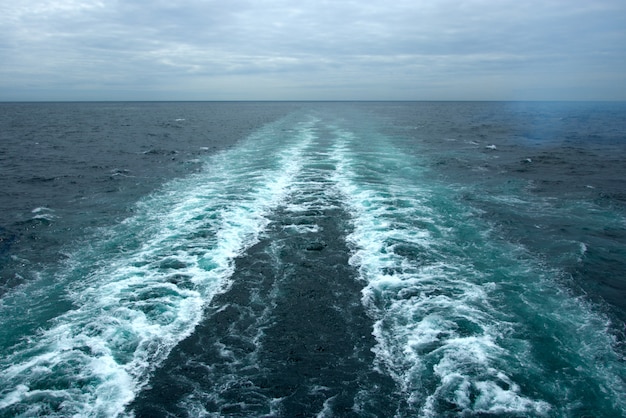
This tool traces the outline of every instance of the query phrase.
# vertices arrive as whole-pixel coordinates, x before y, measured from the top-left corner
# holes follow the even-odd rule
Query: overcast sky
[[[0,0],[0,100],[421,100],[626,100],[626,0],[203,0]]]

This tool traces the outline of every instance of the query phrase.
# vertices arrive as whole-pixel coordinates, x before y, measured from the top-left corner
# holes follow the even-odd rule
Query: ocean
[[[626,102],[90,102],[86,103],[0,103],[0,417],[618,417],[626,414]]]

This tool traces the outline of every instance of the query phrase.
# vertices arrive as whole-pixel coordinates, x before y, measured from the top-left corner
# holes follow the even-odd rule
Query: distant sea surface
[[[626,103],[558,102],[96,102],[92,103],[0,103],[0,416],[157,417],[389,417],[626,417]]]

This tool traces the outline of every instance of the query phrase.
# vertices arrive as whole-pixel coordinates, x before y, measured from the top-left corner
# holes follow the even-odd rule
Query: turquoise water
[[[577,416],[612,417],[626,415],[626,369],[622,344],[623,320],[622,292],[625,218],[619,195],[611,189],[617,173],[603,180],[598,172],[586,173],[578,188],[558,182],[564,174],[553,161],[558,157],[576,168],[616,158],[616,144],[596,141],[592,152],[581,145],[523,143],[519,128],[513,132],[509,112],[494,105],[488,118],[480,105],[450,104],[437,119],[433,109],[443,104],[300,104],[223,149],[193,157],[194,170],[154,186],[151,192],[128,201],[129,215],[72,235],[72,241],[62,241],[63,261],[38,264],[30,273],[36,277],[6,291],[0,302],[0,413],[4,416],[290,416]],[[31,211],[33,220],[55,226],[60,210],[42,204]],[[442,129],[452,113],[462,120]],[[575,153],[580,162],[567,160]]]

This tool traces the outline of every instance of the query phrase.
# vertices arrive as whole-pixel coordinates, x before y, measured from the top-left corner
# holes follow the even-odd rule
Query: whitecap
[[[201,318],[203,309],[216,293],[225,290],[234,268],[234,259],[258,240],[259,235],[269,223],[267,215],[281,204],[301,166],[302,156],[312,137],[313,119],[298,125],[299,134],[282,139],[284,148],[277,154],[270,152],[276,145],[271,126],[234,148],[211,156],[205,172],[170,183],[161,191],[138,204],[135,216],[125,219],[119,226],[101,230],[97,239],[77,250],[68,261],[68,270],[54,279],[56,288],[65,282],[74,306],[49,323],[49,327],[16,346],[12,354],[0,360],[2,404],[5,410],[26,406],[34,408],[61,408],[61,415],[92,416],[115,416],[123,413],[125,407],[146,383],[151,371],[161,363],[176,344],[191,333]],[[12,318],[24,307],[24,299],[16,293],[3,299],[1,317]],[[40,391],[41,387],[56,387],[57,391]],[[53,292],[48,292],[49,303],[54,303]]]
[[[523,247],[496,241],[489,236],[490,228],[468,208],[450,198],[451,192],[437,184],[421,182],[418,161],[404,161],[408,157],[382,140],[377,155],[369,143],[368,157],[403,161],[404,171],[387,171],[382,164],[379,173],[362,164],[364,157],[353,133],[339,131],[334,153],[337,164],[335,179],[353,219],[353,230],[347,239],[354,252],[349,262],[356,267],[365,284],[362,301],[374,323],[376,369],[394,378],[406,399],[406,414],[438,417],[451,407],[465,414],[493,413],[523,415],[547,415],[555,409],[544,397],[563,397],[565,392],[552,393],[553,387],[530,388],[514,378],[523,370],[527,379],[540,382],[546,380],[549,373],[541,363],[533,363],[530,353],[533,342],[525,338],[524,331],[517,330],[539,311],[518,300],[525,295],[533,295],[534,303],[555,304],[584,322],[577,310],[563,307],[561,292],[547,285],[548,272],[538,263],[523,256]],[[508,204],[529,204],[523,199],[510,195],[497,198]],[[517,310],[512,312],[502,306],[503,297]],[[560,318],[551,327],[568,326]],[[394,201],[406,202],[402,207],[395,207]],[[602,339],[601,330],[593,337]]]
[[[37,213],[46,212],[54,212],[53,210],[47,207],[36,207],[38,208],[34,208],[31,212],[37,214]]]

